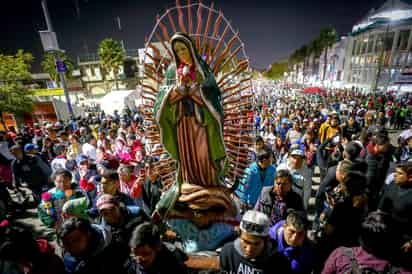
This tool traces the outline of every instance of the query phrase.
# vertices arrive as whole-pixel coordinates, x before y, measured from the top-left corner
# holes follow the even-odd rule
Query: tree
[[[315,67],[316,59],[319,58],[322,52],[322,46],[320,41],[319,38],[315,38],[309,45],[309,46],[314,57],[313,59],[312,66],[312,71],[315,71]]]
[[[113,70],[116,89],[118,89],[118,73],[123,62],[125,57],[124,51],[120,43],[110,38],[105,38],[107,39],[102,40],[99,46],[98,53],[102,67],[105,70],[106,74]]]
[[[33,102],[29,90],[24,86],[24,82],[31,79],[31,75],[30,70],[33,57],[31,53],[27,53],[19,49],[15,55],[8,55],[0,54],[0,121],[6,129],[2,114],[5,112],[13,114],[19,117],[25,112],[30,112],[32,108]]]
[[[308,61],[311,54],[311,50],[309,46],[307,45],[303,45],[302,47],[297,50],[296,51],[294,54],[294,58],[296,59],[298,63],[302,63],[302,69],[303,81],[304,83],[306,73],[306,69]]]
[[[50,76],[53,81],[57,83],[58,81],[59,83],[59,75],[56,68],[56,64],[55,57],[53,53],[45,53],[42,60],[41,64],[43,71],[47,72]],[[71,77],[72,79],[72,74],[74,67],[73,62],[68,58],[66,56],[63,52],[58,52],[60,60],[64,62],[67,68],[67,72],[65,74],[66,78],[70,79]]]
[[[254,69],[252,71],[252,77],[253,79],[257,79],[261,78],[261,74],[258,70]]]
[[[336,42],[338,38],[337,33],[335,29],[331,27],[327,27],[327,28],[322,29],[320,33],[318,38],[322,49],[324,50],[324,65],[323,70],[322,81],[324,81],[325,80],[327,64],[328,52],[329,48]]]
[[[287,72],[288,68],[288,64],[285,60],[285,62],[276,62],[271,65],[269,70],[267,70],[264,74],[265,77],[274,80],[278,80],[284,77],[284,73]]]
[[[304,52],[301,47],[300,49],[295,50],[292,54],[289,59],[289,63],[293,65],[297,64],[297,71],[295,74],[295,83],[297,80],[297,75],[299,72],[299,64],[303,62],[305,59]]]

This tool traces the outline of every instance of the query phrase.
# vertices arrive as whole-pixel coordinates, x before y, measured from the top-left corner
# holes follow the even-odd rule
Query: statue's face
[[[184,43],[177,41],[174,45],[174,50],[176,53],[179,59],[179,61],[188,64],[192,64],[192,60],[189,49],[187,47]]]

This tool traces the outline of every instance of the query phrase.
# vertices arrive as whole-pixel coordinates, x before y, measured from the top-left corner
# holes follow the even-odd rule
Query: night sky
[[[378,8],[385,0],[269,0],[265,1],[253,0],[215,0],[215,8],[220,9],[236,29],[239,29],[241,38],[246,45],[246,51],[250,58],[252,66],[256,68],[264,68],[274,61],[286,58],[292,51],[313,39],[319,32],[322,27],[331,26],[335,27],[340,35],[344,35],[350,31],[353,25],[363,17],[372,8]],[[87,51],[91,52],[96,51],[98,42],[107,37],[112,37],[125,40],[126,48],[143,48],[144,37],[150,33],[155,23],[155,15],[164,12],[166,8],[174,6],[175,0],[48,0],[49,8],[55,30],[59,40],[60,47],[65,49],[72,58]],[[41,7],[40,0],[2,0],[2,6],[0,12],[1,35],[0,40],[0,52],[12,53],[20,48],[33,52],[37,62],[34,67],[38,69],[38,64],[42,55],[42,48],[39,36],[37,32],[46,28]],[[118,15],[121,19],[122,31],[118,30],[114,20]],[[203,3],[210,5],[211,1],[204,0]],[[181,4],[187,3],[181,0]]]

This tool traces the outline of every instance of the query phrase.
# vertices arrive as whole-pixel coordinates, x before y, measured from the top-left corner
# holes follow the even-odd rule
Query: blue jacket
[[[261,170],[257,163],[258,162],[253,162],[245,171],[245,176],[241,183],[236,191],[237,195],[242,202],[249,205],[249,206],[254,207],[260,195],[263,188],[269,186],[273,186],[275,178],[276,172],[275,166],[271,165],[264,170]]]
[[[285,128],[284,128],[280,126],[278,126],[276,130],[279,135],[280,135],[282,140],[284,141],[286,138],[287,132],[289,131],[289,127]]]
[[[287,244],[284,240],[284,236],[283,226],[285,223],[284,219],[270,228],[269,233],[270,238],[276,241],[277,245],[277,251],[285,256],[290,262],[292,270],[292,273],[301,274],[310,274],[313,269],[316,255],[314,253],[314,249],[309,242],[305,239],[302,246],[298,247],[292,247]]]

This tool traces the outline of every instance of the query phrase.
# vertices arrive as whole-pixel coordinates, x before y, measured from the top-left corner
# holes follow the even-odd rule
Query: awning
[[[325,94],[326,92],[323,88],[319,87],[307,87],[303,89],[303,93],[310,94]]]

